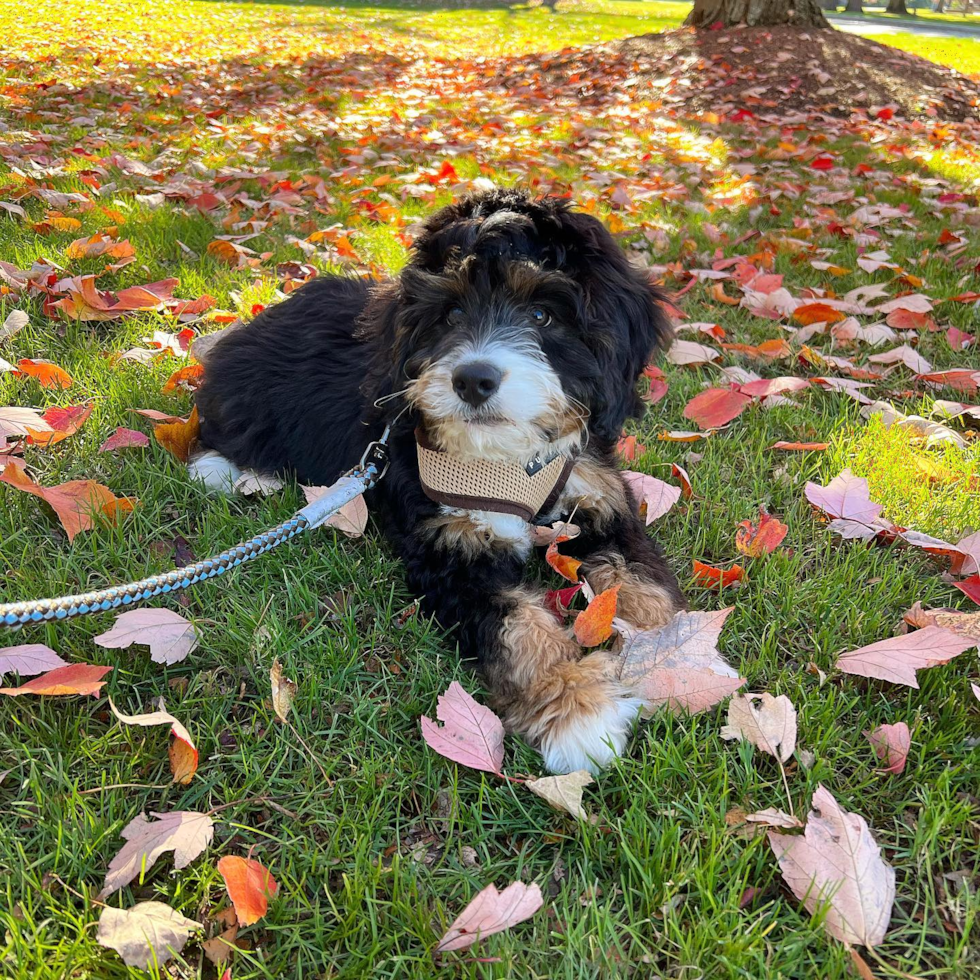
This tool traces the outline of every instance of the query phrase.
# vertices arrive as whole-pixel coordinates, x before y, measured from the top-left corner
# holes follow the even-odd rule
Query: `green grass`
[[[891,520],[951,538],[980,526],[980,450],[926,450],[861,418],[855,401],[813,390],[792,406],[748,409],[729,430],[694,446],[657,441],[660,430],[689,427],[681,409],[718,370],[665,367],[671,391],[632,431],[646,448],[632,467],[663,476],[670,461],[689,467],[696,493],[653,528],[696,609],[733,605],[721,649],[754,690],[788,695],[799,709],[799,742],[815,759],[788,764],[789,802],[773,760],[719,739],[724,707],[690,718],[662,715],[639,727],[627,754],[586,792],[596,823],[575,824],[520,788],[452,765],[423,747],[417,722],[454,677],[482,698],[479,683],[458,664],[452,640],[430,622],[400,615],[411,602],[398,564],[375,533],[355,543],[319,531],[167,604],[197,622],[202,645],[181,665],[152,665],[144,648],[101,650],[92,641],[109,617],[31,628],[2,642],[47,642],[67,659],[114,665],[106,689],[122,712],[144,710],[160,695],[197,738],[202,765],[190,786],[170,785],[165,730],[120,727],[104,699],[2,699],[0,715],[0,865],[0,964],[11,980],[141,977],[95,943],[96,895],[124,826],[142,810],[222,808],[211,849],[176,875],[167,856],[109,904],[158,899],[209,926],[226,901],[214,864],[221,855],[250,853],[273,870],[281,892],[232,965],[235,979],[694,977],[728,980],[840,980],[853,975],[849,956],[781,885],[768,844],[738,826],[738,813],[775,805],[802,815],[819,782],[869,821],[898,877],[898,900],[881,956],[897,970],[927,978],[978,976],[977,707],[968,685],[980,675],[975,652],[921,674],[918,691],[832,673],[837,653],[895,634],[910,605],[969,607],[932,561],[913,551],[843,542],[831,536],[802,496],[807,479],[826,483],[846,465],[865,477]],[[644,103],[625,121],[602,107],[517,103],[498,91],[475,103],[440,80],[438,62],[396,86],[390,81],[311,84],[306,54],[338,59],[365,45],[405,60],[466,37],[472,55],[482,30],[505,23],[511,32],[490,43],[513,52],[638,32],[648,7],[637,3],[577,4],[578,22],[533,9],[135,3],[5,6],[5,107],[21,112],[0,137],[8,148],[42,128],[56,141],[33,155],[68,161],[46,180],[61,191],[83,191],[82,176],[113,150],[148,163],[173,146],[175,174],[197,174],[196,165],[264,168],[324,177],[332,197],[318,210],[277,216],[248,247],[273,253],[260,272],[228,270],[205,253],[227,209],[207,215],[172,200],[154,211],[129,195],[135,181],[106,165],[117,188],[98,202],[121,211],[139,260],[101,281],[116,288],[176,275],[183,298],[207,292],[240,313],[275,297],[269,270],[303,254],[285,238],[341,222],[361,256],[392,270],[405,260],[397,223],[372,221],[355,202],[390,203],[406,224],[449,198],[445,190],[419,200],[341,173],[366,131],[384,140],[395,161],[369,177],[439,167],[447,144],[401,134],[390,109],[408,101],[462,149],[452,162],[464,178],[486,172],[503,181],[556,179],[624,226],[626,243],[657,226],[669,239],[649,260],[703,266],[714,254],[708,220],[734,240],[749,230],[797,235],[799,218],[839,265],[855,270],[856,246],[829,233],[805,195],[779,197],[779,215],[713,196],[738,182],[727,161],[754,163],[761,191],[815,179],[795,163],[769,164],[784,133],[662,123]],[[296,486],[264,500],[208,497],[159,446],[114,456],[96,450],[117,425],[147,429],[130,407],[186,412],[190,398],[160,393],[173,364],[114,366],[107,357],[174,323],[151,314],[99,325],[48,319],[33,298],[30,325],[0,357],[46,356],[70,371],[75,384],[63,394],[0,374],[0,403],[41,406],[96,401],[84,429],[49,452],[28,447],[26,460],[42,484],[92,477],[141,504],[121,525],[81,533],[72,545],[37,499],[0,487],[0,579],[5,599],[77,592],[168,569],[177,533],[203,558],[291,515],[302,500]],[[476,955],[431,956],[436,936],[482,886],[521,878],[542,885],[547,906],[529,922],[486,942]],[[829,147],[901,178],[944,176],[967,194],[980,174],[975,151],[927,134],[899,133],[885,146],[836,137]],[[912,181],[858,190],[909,210],[910,233],[887,238],[891,258],[925,279],[935,298],[963,291],[963,271],[934,249],[945,220]],[[735,529],[763,505],[790,526],[777,554],[747,563],[748,580],[722,597],[692,585],[691,561],[732,562]],[[30,223],[0,217],[0,258],[24,268],[43,255],[76,274],[101,267],[63,257],[68,242],[117,221],[97,208],[80,213],[82,232],[35,234],[43,205],[25,197]],[[671,198],[615,213],[592,174],[604,168],[641,185],[650,170],[689,182],[708,216]],[[689,319],[721,322],[733,341],[755,343],[780,336],[780,326],[717,303],[698,285],[683,297]],[[914,730],[908,767],[902,776],[882,777],[862,731],[903,720]],[[300,684],[295,723],[333,783],[273,717],[267,673],[275,656]],[[877,280],[898,291],[887,272],[829,278],[784,249],[774,259],[794,295],[807,286],[844,291]],[[254,61],[280,88],[276,103],[298,112],[282,118],[260,103],[239,114],[232,70]],[[918,350],[938,368],[980,364],[977,353],[952,353],[941,333],[924,333]],[[156,977],[215,977],[196,942]],[[539,757],[517,738],[507,739],[507,772],[541,773]],[[909,381],[897,373],[877,390],[910,414],[928,410],[929,399],[894,397]],[[768,449],[777,439],[830,441],[827,453],[781,454]],[[944,303],[938,321],[975,331],[975,310]],[[97,127],[65,122],[66,107],[105,112]],[[932,486],[911,458],[941,461],[948,475]],[[476,147],[472,136],[487,119],[502,119],[499,135]],[[10,200],[22,180],[3,165],[0,199]],[[228,111],[214,127],[205,116],[218,90]],[[804,371],[788,361],[762,369],[772,375]],[[943,877],[963,870],[974,877],[971,890]],[[211,87],[199,104],[189,99],[202,75]],[[262,200],[269,188],[245,180],[247,193]],[[62,53],[69,24],[78,58]],[[738,903],[747,887],[760,892],[745,910]],[[754,241],[722,252],[750,254]],[[831,675],[822,686],[810,663]]]

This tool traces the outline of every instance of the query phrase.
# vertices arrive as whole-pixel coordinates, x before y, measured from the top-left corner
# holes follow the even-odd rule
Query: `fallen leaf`
[[[795,451],[823,451],[829,448],[830,443],[816,442],[798,442],[778,441],[770,448],[774,450]]]
[[[743,567],[737,564],[727,569],[723,569],[708,565],[694,559],[692,573],[695,584],[709,588],[719,587],[724,588],[744,579],[746,574]]]
[[[792,314],[792,319],[803,325],[808,325],[820,322],[831,324],[836,323],[847,318],[844,313],[824,303],[816,302],[807,303],[797,307]]]
[[[710,388],[695,396],[683,409],[683,416],[691,420],[702,429],[718,428],[732,421],[752,402],[752,398],[733,388]]]
[[[0,694],[11,696],[31,695],[48,696],[79,695],[98,695],[105,681],[101,679],[114,668],[110,666],[101,666],[77,663],[51,670],[16,688],[5,687],[0,689]]]
[[[21,374],[35,378],[43,388],[68,389],[73,383],[71,376],[59,366],[48,361],[37,359],[22,359],[17,362],[17,368]]]
[[[618,594],[621,585],[616,585],[596,595],[583,612],[579,613],[574,622],[574,633],[579,643],[585,647],[598,646],[614,634],[613,619],[616,615]]]
[[[75,259],[94,258],[103,256],[117,259],[135,257],[135,250],[129,240],[116,241],[111,236],[99,233],[88,238],[83,238],[73,241],[65,247],[65,256],[69,259]]]
[[[498,717],[488,708],[475,701],[455,680],[438,700],[436,716],[443,724],[442,728],[425,716],[421,720],[422,737],[430,748],[449,759],[472,768],[499,774],[504,754],[504,728]]]
[[[9,313],[0,327],[0,343],[6,342],[15,336],[28,325],[30,321],[27,313],[21,310],[14,309]]]
[[[579,583],[559,590],[550,590],[546,592],[544,604],[556,617],[561,623],[567,615],[572,599],[582,588],[583,584]]]
[[[192,933],[201,929],[200,924],[181,915],[164,903],[146,900],[127,910],[105,906],[100,916],[96,939],[99,944],[117,951],[126,965],[146,969],[166,962],[181,951]]]
[[[545,555],[547,563],[561,576],[574,583],[578,581],[578,572],[582,564],[580,560],[561,554],[558,550],[559,544],[567,540],[567,536],[561,534],[547,547]]]
[[[788,532],[788,527],[777,519],[773,517],[760,507],[758,526],[747,520],[740,522],[735,541],[736,548],[741,554],[755,558],[772,552],[782,543]]]
[[[150,813],[151,821],[141,812],[122,830],[121,835],[127,842],[111,860],[103,888],[98,897],[101,901],[138,877],[142,877],[165,851],[174,851],[174,868],[179,871],[189,865],[213,842],[213,818],[206,813],[187,811],[172,811],[165,813]]]
[[[834,519],[830,525],[831,529],[847,537],[871,538],[890,527],[878,519],[884,505],[871,501],[867,480],[854,476],[850,469],[846,469],[825,486],[808,481],[805,487],[805,494],[810,503]]]
[[[269,496],[285,487],[285,481],[275,476],[264,475],[250,469],[242,472],[240,476],[234,481],[233,489],[246,496],[257,494],[264,496]],[[330,488],[324,487],[313,488],[324,492]],[[366,521],[366,506],[364,510]],[[344,506],[350,507],[351,503]],[[329,524],[328,520],[325,524]]]
[[[273,709],[277,717],[284,723],[288,721],[288,716],[299,686],[293,681],[283,676],[280,661],[276,657],[270,670],[270,677]]]
[[[56,444],[78,432],[90,416],[95,405],[90,402],[83,405],[62,407],[55,406],[47,409],[41,417],[43,425],[36,429],[32,427],[27,427],[28,443],[40,447],[48,447]]]
[[[729,704],[727,723],[720,731],[722,739],[747,740],[756,747],[775,757],[781,762],[786,762],[792,755],[795,748],[797,725],[796,709],[786,696],[772,697],[769,693],[736,695]]]
[[[772,379],[762,379],[750,381],[739,385],[739,391],[754,398],[764,399],[775,395],[796,392],[812,387],[807,379],[792,377],[779,377]]]
[[[587,820],[589,815],[582,805],[582,796],[584,788],[594,782],[593,777],[587,770],[579,770],[571,773],[526,780],[525,784],[530,791],[541,797],[557,809],[563,810],[580,819]]]
[[[334,528],[350,538],[357,538],[363,536],[369,515],[366,503],[362,494],[341,507],[339,511],[323,522],[322,526]],[[312,487],[302,486],[308,504],[312,503],[333,487]]]
[[[910,731],[908,725],[904,721],[894,724],[883,724],[870,732],[864,732],[875,751],[880,761],[887,764],[882,773],[900,775],[905,768],[911,743]]]
[[[446,952],[465,948],[489,936],[507,929],[529,918],[542,907],[543,901],[540,889],[537,884],[526,885],[519,881],[511,884],[500,893],[492,883],[483,889],[463,910],[443,936],[436,948],[436,952]]]
[[[278,884],[269,871],[257,861],[239,856],[225,856],[218,861],[217,868],[223,879],[229,896],[234,906],[239,923],[244,926],[252,925],[267,914],[268,900],[277,896]]]
[[[195,405],[187,421],[163,422],[154,427],[153,434],[158,443],[183,463],[187,463],[191,452],[198,439],[200,431],[197,409]]]
[[[634,497],[638,502],[638,512],[648,526],[655,520],[669,512],[681,496],[681,488],[672,485],[646,474],[624,470],[622,475]],[[565,574],[559,568],[560,574]]]
[[[115,431],[99,448],[99,452],[113,452],[130,448],[146,448],[149,444],[149,438],[142,432],[118,426]]]
[[[976,603],[980,605],[980,574],[975,574],[970,577],[961,581],[952,584]],[[1,656],[3,651],[0,651]]]
[[[52,431],[50,425],[45,421],[37,410],[32,408],[11,406],[0,406],[0,449],[8,439],[29,435],[32,430],[39,433]]]
[[[722,627],[732,608],[713,612],[679,612],[664,626],[654,630],[639,631],[618,620],[615,624],[624,638],[620,679],[634,688],[647,703],[645,714],[663,705],[674,711],[698,712],[710,708],[746,683],[725,661],[716,646]]]
[[[42,644],[28,644],[16,646],[0,648],[0,679],[5,673],[14,672],[22,676],[31,676],[63,667],[69,666],[57,653],[47,646]]]
[[[180,388],[184,390],[193,390],[200,386],[204,379],[204,364],[194,363],[180,368],[169,377],[162,390],[163,393],[171,393]]]
[[[826,908],[823,925],[832,936],[843,942],[872,947],[883,942],[888,926],[895,897],[895,872],[884,860],[866,822],[859,816],[843,810],[831,794],[821,785],[814,793],[804,836],[788,836],[770,830],[768,839],[778,861],[783,878],[812,915]]]
[[[714,348],[691,341],[675,340],[666,353],[666,359],[669,363],[677,365],[698,365],[710,363],[717,360],[721,357],[721,353]]]
[[[197,647],[199,640],[194,625],[177,613],[165,608],[142,608],[120,613],[111,629],[93,638],[95,643],[105,648],[118,649],[127,648],[133,644],[148,645],[153,663],[174,664],[183,660]]]
[[[902,684],[917,688],[916,671],[945,663],[978,644],[976,637],[958,635],[950,630],[936,626],[929,626],[919,630],[880,641],[839,655],[835,666],[847,673]]]
[[[198,767],[198,751],[187,729],[172,715],[166,710],[162,697],[158,701],[158,711],[134,715],[126,715],[118,711],[110,697],[109,704],[112,712],[118,720],[127,725],[152,726],[167,724],[171,726],[170,733],[176,740],[168,751],[174,783],[185,784],[190,782]],[[180,746],[176,751],[173,746]]]
[[[776,808],[768,808],[764,810],[746,815],[746,822],[764,824],[769,826],[787,829],[794,829],[803,827],[803,823],[794,816]]]
[[[888,351],[868,357],[869,363],[882,364],[890,364],[901,363],[917,374],[925,374],[932,370],[932,365],[908,345],[903,345]]]

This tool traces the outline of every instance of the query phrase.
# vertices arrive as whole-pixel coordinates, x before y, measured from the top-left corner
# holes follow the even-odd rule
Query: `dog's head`
[[[393,307],[395,388],[408,379],[407,400],[420,414],[433,442],[449,452],[502,460],[526,459],[548,446],[567,450],[583,443],[588,435],[606,444],[619,436],[625,418],[643,409],[635,390],[637,378],[656,348],[666,343],[671,331],[657,294],[641,271],[634,269],[604,226],[593,217],[571,211],[564,199],[532,199],[517,191],[495,190],[444,208],[429,219],[416,242],[412,260],[401,274]]]

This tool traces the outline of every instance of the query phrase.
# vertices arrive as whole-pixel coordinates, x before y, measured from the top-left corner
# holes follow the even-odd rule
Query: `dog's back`
[[[302,484],[327,485],[357,461],[368,439],[367,430],[359,424],[365,409],[360,389],[366,364],[365,342],[354,335],[357,321],[367,302],[370,288],[363,280],[324,275],[299,288],[287,301],[270,307],[214,344],[205,355],[206,379],[197,394],[202,446],[243,467],[263,473],[294,473]]]

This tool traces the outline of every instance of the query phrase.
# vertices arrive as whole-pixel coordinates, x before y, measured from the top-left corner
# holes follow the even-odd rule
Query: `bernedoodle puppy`
[[[614,451],[625,419],[642,411],[635,382],[657,348],[667,344],[671,331],[656,290],[630,262],[601,223],[557,198],[532,199],[518,190],[492,190],[443,208],[426,222],[404,270],[382,284],[332,276],[319,277],[216,342],[206,356],[206,378],[197,395],[204,451],[193,470],[212,485],[235,476],[237,467],[295,476],[302,483],[327,486],[358,462],[365,447],[393,418],[389,473],[368,496],[369,508],[404,564],[409,586],[444,627],[452,627],[463,657],[475,659],[509,730],[525,735],[555,773],[603,766],[622,751],[643,700],[617,679],[617,657],[605,651],[586,653],[544,604],[544,589],[523,584],[532,550],[532,528],[572,516],[581,533],[561,550],[582,560],[581,572],[596,592],[619,584],[618,614],[640,629],[660,626],[685,604],[675,579],[636,515],[636,505],[618,470]]]

